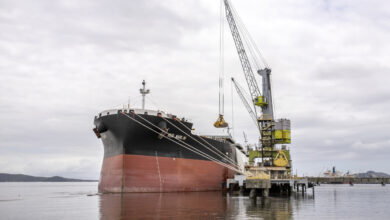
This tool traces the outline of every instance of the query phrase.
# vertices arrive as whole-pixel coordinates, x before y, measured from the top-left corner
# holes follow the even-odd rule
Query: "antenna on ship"
[[[142,109],[145,110],[145,98],[146,94],[149,94],[150,92],[150,90],[148,89],[146,89],[146,83],[144,79],[142,82],[143,87],[140,89],[140,93],[142,94]]]

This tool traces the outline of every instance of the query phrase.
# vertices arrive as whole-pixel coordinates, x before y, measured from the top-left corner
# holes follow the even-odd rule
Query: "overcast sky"
[[[48,176],[54,175],[98,179],[103,155],[103,145],[92,132],[94,116],[103,110],[118,107],[130,100],[132,106],[140,106],[139,89],[144,78],[151,91],[146,108],[163,110],[191,119],[198,134],[222,133],[212,126],[218,115],[219,0],[125,0],[106,1],[0,0],[0,172],[20,173]],[[290,118],[292,122],[292,141],[291,148],[294,168],[299,174],[316,175],[335,165],[341,171],[359,172],[373,170],[390,173],[390,43],[390,2],[385,0],[296,0],[286,1],[264,0],[232,0],[238,13],[261,50],[272,70],[276,117]],[[232,118],[232,102],[230,76],[235,76],[242,86],[246,85],[230,33],[226,28],[225,37],[225,118],[234,128],[234,138],[242,143],[244,130],[251,142],[256,144],[258,135],[252,121],[235,92],[233,98],[234,124]]]

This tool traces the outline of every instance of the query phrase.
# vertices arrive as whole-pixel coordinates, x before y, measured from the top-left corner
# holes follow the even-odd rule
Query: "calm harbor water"
[[[247,197],[242,196],[225,194],[221,192],[177,193],[138,193],[97,195],[97,183],[0,183],[0,219],[388,219],[390,215],[390,186],[372,185],[323,185],[316,187],[314,197],[310,189],[306,197],[299,194],[294,194],[289,198],[278,198],[272,197],[264,199],[258,199],[256,204],[252,203]]]

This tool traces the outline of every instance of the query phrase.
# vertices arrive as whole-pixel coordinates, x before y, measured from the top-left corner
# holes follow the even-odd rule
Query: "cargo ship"
[[[98,188],[100,192],[168,192],[191,191],[206,191],[221,190],[227,178],[231,178],[235,174],[243,171],[245,160],[244,149],[228,135],[220,136],[202,136],[193,134],[193,124],[184,118],[160,111],[145,109],[145,95],[150,92],[145,87],[145,80],[140,91],[143,97],[142,108],[136,109],[129,106],[119,109],[112,109],[101,112],[95,117],[93,130],[97,137],[101,139],[104,147],[104,156]]]

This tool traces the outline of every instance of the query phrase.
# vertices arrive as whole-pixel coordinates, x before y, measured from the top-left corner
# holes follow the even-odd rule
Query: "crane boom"
[[[276,144],[291,144],[291,136],[290,134],[291,128],[289,119],[281,119],[275,120],[274,115],[272,102],[271,75],[271,71],[266,64],[264,69],[258,69],[256,72],[262,77],[262,91],[259,90],[250,61],[245,49],[249,51],[254,65],[259,68],[256,58],[252,52],[252,47],[256,47],[253,41],[248,43],[249,35],[243,27],[239,20],[235,21],[235,13],[234,9],[231,5],[229,0],[223,0],[225,7],[226,16],[240,61],[249,90],[253,107],[249,104],[243,93],[242,87],[232,79],[238,94],[253,120],[255,122],[260,134],[260,144],[261,150],[255,149],[249,152],[249,156],[252,167],[249,167],[249,171],[257,172],[255,168],[256,164],[253,158],[261,158],[261,166],[270,168],[266,169],[271,173],[271,177],[279,175],[281,170],[287,177],[291,172],[291,165],[289,157],[289,152],[284,145],[279,149],[275,148]],[[258,106],[261,110],[258,118],[257,111]],[[271,168],[271,167],[277,167],[277,169]]]
[[[256,126],[260,131],[260,129],[256,114],[255,113],[252,109],[252,108],[245,97],[242,91],[242,87],[233,79],[235,78],[231,78],[231,79],[240,98],[246,108],[252,119],[256,125]]]
[[[259,106],[263,105],[263,100],[259,89],[249,60],[238,29],[229,3],[229,0],[224,0],[226,17],[228,22],[239,57],[248,86],[252,101],[253,101],[254,107],[255,113],[256,111],[256,105]]]

